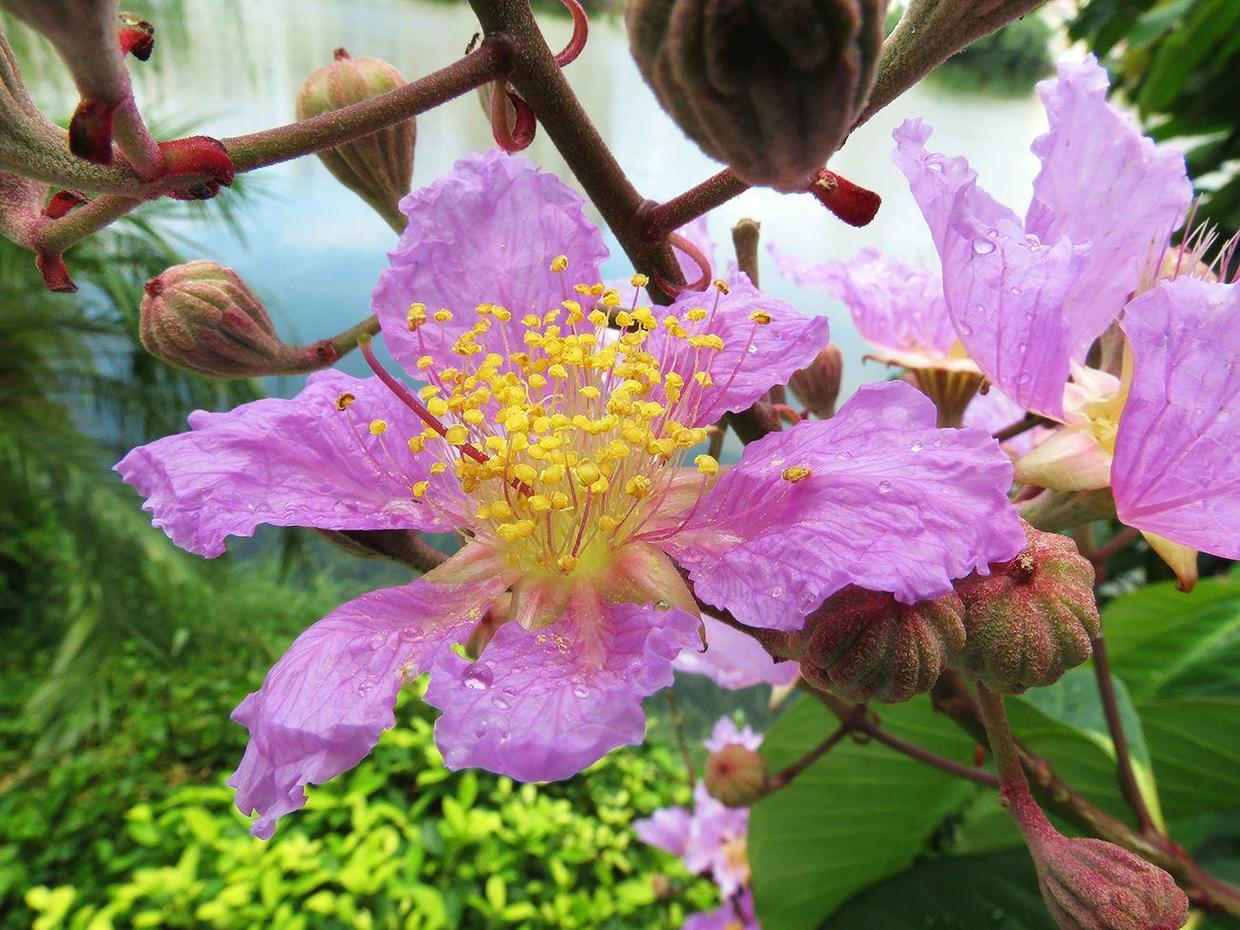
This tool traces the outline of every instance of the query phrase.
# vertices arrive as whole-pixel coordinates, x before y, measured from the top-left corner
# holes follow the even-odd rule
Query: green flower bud
[[[362,198],[396,229],[404,229],[405,221],[397,205],[411,187],[416,137],[416,118],[411,118],[335,148],[318,151],[318,157],[339,182]],[[398,70],[383,60],[367,57],[352,59],[344,49],[337,49],[333,63],[312,73],[301,86],[296,103],[296,118],[305,119],[345,107],[397,89],[407,83]]]
[[[825,419],[833,416],[840,389],[844,364],[841,352],[833,342],[822,349],[810,365],[793,373],[788,384],[804,405],[812,414]]]
[[[787,191],[806,191],[812,176],[843,142],[867,99],[882,38],[886,0],[631,0],[626,13],[632,54],[663,107],[705,153],[730,165],[745,181]]]
[[[831,597],[808,617],[798,645],[793,647],[799,658],[802,676],[812,685],[828,690],[856,704],[874,700],[890,703],[900,702],[930,690],[964,643],[963,605],[955,594],[911,605],[900,604],[890,593],[874,592],[850,585]]]
[[[758,753],[739,744],[728,744],[708,758],[704,778],[704,782],[710,795],[728,807],[748,807],[765,795],[767,784],[767,768],[764,758]]]
[[[1093,565],[1079,554],[1073,541],[1062,535],[1042,532],[1025,523],[1028,546],[1012,561],[991,564],[989,576],[972,575],[955,584],[965,608],[966,643],[958,658],[958,667],[993,691],[1012,694],[1054,683],[1069,669],[1083,663],[1091,654],[1091,639],[1100,633],[1100,619],[1095,598]]]

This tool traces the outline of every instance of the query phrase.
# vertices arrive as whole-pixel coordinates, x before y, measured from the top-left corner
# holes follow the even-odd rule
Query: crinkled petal
[[[945,302],[941,275],[930,269],[912,267],[885,256],[875,249],[865,249],[849,261],[805,262],[784,253],[773,244],[769,248],[782,272],[800,285],[823,290],[845,303],[860,334],[876,346],[899,351],[928,349],[946,354],[957,339]]]
[[[952,580],[1016,555],[1024,546],[1024,533],[1008,498],[1013,466],[988,434],[976,430],[935,429],[935,410],[928,399],[906,383],[890,382],[862,387],[830,421],[807,421],[748,445],[739,464],[728,471],[699,506],[699,513],[685,530],[667,543],[668,551],[689,571],[698,596],[754,626],[779,629],[798,629],[805,615],[831,594],[848,584],[893,593],[907,604],[951,592]],[[796,467],[810,468],[812,474],[794,482],[782,478],[784,470]]]
[[[677,671],[707,676],[719,687],[729,690],[737,690],[761,684],[784,685],[791,683],[799,673],[796,662],[777,662],[752,638],[704,614],[702,620],[705,626],[707,647],[703,652],[699,644],[692,644],[683,650],[674,663]]]
[[[965,412],[963,424],[994,434],[1020,421],[1026,414],[1025,409],[1009,398],[999,389],[992,387],[985,393],[976,395]],[[1033,447],[1042,427],[1023,432],[1002,444],[1009,455],[1022,455]]]
[[[738,895],[732,898],[715,910],[693,914],[688,917],[683,925],[682,930],[761,930],[755,916],[751,891],[747,887]]]
[[[472,310],[480,303],[501,304],[513,313],[507,325],[498,321],[477,340],[485,350],[505,354],[523,348],[521,317],[528,312],[546,313],[572,294],[573,282],[598,282],[599,267],[608,253],[598,229],[585,216],[583,199],[554,176],[524,159],[495,150],[459,159],[449,174],[405,197],[399,205],[410,221],[372,295],[372,308],[378,314],[389,350],[412,371],[417,358],[425,354],[434,358],[441,369],[460,363],[451,350],[456,339],[477,320]],[[444,307],[456,315],[448,323],[429,322],[414,333],[408,327],[408,308],[413,302],[425,303],[428,314]],[[559,254],[569,258],[566,272],[551,272],[551,263]]]
[[[1037,90],[1046,108],[1050,130],[1035,140],[1031,149],[1043,161],[1026,219],[1027,231],[1050,243],[1066,236],[1076,243],[1090,245],[1088,261],[1075,277],[1063,310],[1075,351],[1082,354],[1111,323],[1144,276],[1156,268],[1173,230],[1181,224],[1193,196],[1182,153],[1170,147],[1158,145],[1143,135],[1132,119],[1107,101],[1108,76],[1092,56],[1082,63],[1061,63],[1057,78],[1040,83]]]
[[[930,227],[942,261],[944,291],[950,316],[961,341],[988,379],[1026,409],[1054,417],[1062,416],[1062,396],[1074,350],[1073,335],[1062,311],[1066,295],[1085,261],[1085,252],[1064,236],[1048,244],[1026,233],[1019,218],[978,186],[976,176],[963,158],[948,158],[925,150],[930,129],[919,121],[907,121],[894,133],[898,143],[895,160],[904,173]]]
[[[1112,485],[1120,521],[1189,547],[1231,559],[1240,557],[1240,390],[1240,287],[1184,278],[1164,284],[1129,303],[1123,323],[1136,360],[1129,396],[1120,420],[1112,472]]]
[[[688,844],[691,824],[691,814],[684,807],[670,807],[655,811],[651,817],[633,821],[634,831],[642,842],[676,856],[683,856]]]
[[[664,326],[652,332],[645,345],[646,351],[662,361],[662,371],[676,371],[685,381],[684,393],[672,416],[686,426],[702,426],[716,422],[725,412],[744,410],[773,386],[786,384],[795,371],[808,365],[829,340],[829,324],[825,317],[804,315],[783,301],[772,298],[755,289],[746,276],[739,275],[727,294],[691,292],[676,302],[667,311],[683,318],[687,311],[700,307],[708,313],[704,320],[685,323],[690,335],[718,334],[724,345],[722,351],[688,346],[687,341],[672,337]],[[694,381],[696,372],[708,371],[712,384],[707,388]],[[760,326],[750,316],[757,311],[768,314],[771,322]]]
[[[748,883],[750,872],[747,858],[744,853],[744,841],[747,835],[749,812],[748,808],[729,808],[710,795],[703,782],[698,782],[694,790],[694,809],[689,838],[683,858],[687,868],[694,873],[708,872],[725,897],[733,895]]]
[[[476,766],[525,781],[557,780],[573,776],[615,747],[640,743],[646,726],[641,699],[673,682],[672,660],[697,633],[698,621],[685,612],[600,602],[590,588],[577,587],[564,618],[534,633],[514,623],[503,624],[477,661],[470,663],[451,652],[441,655],[434,666],[426,701],[444,712],[436,724],[436,738],[447,765],[453,769]]]
[[[250,730],[250,741],[239,767],[228,783],[237,789],[237,806],[243,813],[259,812],[254,835],[270,838],[278,818],[305,805],[304,785],[324,782],[357,764],[374,746],[383,730],[394,724],[393,704],[403,681],[426,670],[436,652],[464,637],[511,578],[500,569],[488,580],[466,585],[440,585],[422,578],[404,586],[372,592],[347,603],[303,632],[268,674],[261,689],[247,696],[234,712],[233,719]]]
[[[756,751],[761,746],[763,739],[762,735],[753,731],[751,727],[738,728],[732,718],[725,716],[718,719],[712,728],[712,732],[704,745],[709,752],[717,752],[729,745],[740,745],[752,751]]]
[[[425,427],[377,378],[359,380],[333,370],[311,375],[306,387],[294,399],[261,399],[225,413],[193,412],[188,419],[192,429],[131,450],[114,469],[147,500],[143,507],[178,546],[210,558],[222,554],[227,536],[250,536],[259,524],[334,529],[451,529],[455,521],[443,511],[460,512],[460,486],[451,472],[430,476],[431,450],[415,458],[405,443]],[[412,484],[429,479],[432,491],[421,501],[411,496]],[[381,420],[387,427],[376,436],[370,424]]]

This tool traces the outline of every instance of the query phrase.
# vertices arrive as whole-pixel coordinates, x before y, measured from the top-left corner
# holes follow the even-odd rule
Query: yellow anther
[[[700,385],[704,387],[709,387],[713,385],[713,380],[709,372],[703,371],[694,373],[694,380]]]
[[[634,498],[639,499],[644,498],[649,492],[652,486],[651,480],[647,477],[643,475],[638,475],[629,479],[625,484],[625,490],[628,495]]]
[[[608,289],[603,294],[600,301],[604,306],[611,307],[619,306],[621,301],[619,293],[613,289]]]
[[[567,370],[562,364],[556,363],[549,366],[546,373],[552,377],[562,379],[567,378],[568,375]]]
[[[714,475],[718,473],[719,467],[719,463],[714,457],[704,454],[694,457],[694,463],[698,471],[705,475]]]
[[[636,273],[630,279],[631,285],[635,287],[644,287],[648,284],[650,279],[646,274]]]
[[[591,461],[586,461],[578,465],[574,470],[574,475],[580,483],[587,486],[591,485],[600,478],[601,473],[597,467]]]
[[[449,407],[448,402],[439,397],[433,397],[427,403],[427,408],[431,414],[437,417],[441,417],[448,413]]]
[[[730,293],[730,286],[723,279],[715,279],[712,283],[712,285],[716,290],[725,295]]]
[[[448,428],[444,437],[449,444],[456,446],[463,446],[468,440],[468,430],[464,425],[458,424],[454,424]]]
[[[544,513],[552,509],[552,502],[548,496],[540,494],[534,494],[526,498],[526,502],[532,511],[539,513]]]
[[[557,558],[557,565],[565,572],[572,572],[578,563],[578,559],[571,555],[565,555]]]
[[[522,463],[513,467],[512,472],[517,479],[526,484],[531,484],[536,478],[538,473],[532,466]]]
[[[501,306],[495,306],[493,310],[495,318],[502,322],[506,322],[511,319],[511,311]]]
[[[553,510],[560,511],[567,509],[570,505],[570,498],[565,492],[557,491],[552,493],[551,497]]]
[[[503,523],[497,526],[497,533],[505,542],[514,542],[519,539],[530,536],[536,530],[536,525],[532,520],[522,519],[512,523]]]
[[[603,515],[598,518],[598,525],[600,529],[608,533],[619,525],[619,522],[613,517],[609,515]]]
[[[420,499],[426,496],[429,489],[429,481],[423,480],[415,483],[412,487],[412,494],[414,498]]]
[[[336,398],[335,405],[338,410],[343,411],[349,408],[356,401],[356,395],[346,392],[341,394]]]
[[[410,330],[415,330],[425,323],[427,319],[426,309],[424,304],[420,303],[415,303],[410,305],[407,312],[407,325]]]
[[[449,310],[442,308],[433,313],[433,318],[436,322],[445,323],[452,320],[453,316]]]
[[[535,328],[541,326],[542,321],[540,317],[534,314],[526,314],[521,321],[522,325],[528,328]]]
[[[370,421],[369,428],[369,432],[373,435],[378,436],[385,432],[388,426],[388,425],[384,420],[378,419]]]
[[[540,481],[545,484],[556,484],[560,482],[564,479],[566,472],[565,465],[556,463],[548,466],[543,469],[539,476]]]
[[[425,355],[418,358],[416,366],[419,370],[425,370],[431,368],[435,363],[434,358],[428,355]]]
[[[795,483],[812,476],[812,469],[806,466],[793,466],[783,470],[781,474],[782,478],[791,483]]]
[[[720,351],[724,348],[724,343],[722,339],[718,334],[711,333],[690,337],[688,341],[691,346],[698,348],[707,348]]]
[[[508,445],[506,440],[497,436],[487,436],[484,442],[487,449],[494,452],[501,453],[505,451]]]
[[[421,436],[416,436],[408,439],[407,444],[411,452],[418,453],[424,450],[426,440]]]
[[[582,397],[589,399],[596,399],[601,396],[601,392],[598,388],[591,385],[586,385],[579,389],[578,394]]]
[[[466,409],[462,414],[462,417],[468,424],[475,425],[481,424],[485,419],[484,413],[480,410],[476,408]]]
[[[590,492],[598,495],[605,494],[608,490],[610,485],[608,481],[605,477],[600,477],[589,485]]]
[[[622,328],[630,327],[634,321],[632,315],[625,311],[619,311],[615,317],[615,321],[618,326]]]
[[[435,462],[431,464],[429,471],[431,475],[436,475],[444,473],[447,469],[447,464],[443,462]]]
[[[604,285],[601,283],[595,283],[590,286],[590,294],[597,296],[603,294],[605,289]]]
[[[555,257],[549,266],[551,271],[558,273],[564,271],[568,266],[568,258],[564,255],[560,255]]]
[[[773,319],[770,313],[762,310],[757,310],[750,313],[749,318],[754,321],[757,325],[762,326],[769,325]]]
[[[597,327],[605,327],[608,321],[608,317],[605,312],[596,309],[590,312],[588,319],[591,324]]]
[[[552,422],[550,417],[543,415],[536,417],[533,421],[532,426],[534,430],[539,433],[547,433],[552,427]]]
[[[684,318],[689,321],[701,321],[707,317],[707,312],[705,308],[701,307],[694,307],[685,313]]]

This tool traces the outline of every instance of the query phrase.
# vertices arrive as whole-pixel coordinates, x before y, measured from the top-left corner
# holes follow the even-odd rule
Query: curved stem
[[[1120,714],[1109,663],[1104,635],[1100,633],[1092,642],[1095,677],[1109,732],[1115,749],[1117,778],[1121,792],[1131,808],[1141,829],[1149,836],[1158,836],[1162,833],[1155,824],[1142,792],[1134,770],[1130,749]]]
[[[864,708],[856,708],[849,719],[841,719],[840,725],[824,740],[790,765],[768,779],[764,794],[769,794],[785,788],[805,770],[833,748],[855,729],[855,722],[852,718],[864,715]]]
[[[650,241],[657,241],[686,224],[734,198],[751,186],[744,181],[731,169],[727,168],[674,198],[662,203],[648,202],[642,206],[641,231],[643,237]]]

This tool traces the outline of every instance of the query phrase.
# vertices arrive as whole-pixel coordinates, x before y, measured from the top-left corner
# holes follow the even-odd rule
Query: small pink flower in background
[[[642,841],[681,858],[691,872],[710,875],[725,901],[721,908],[705,914],[695,915],[686,922],[685,928],[743,927],[757,929],[749,886],[749,867],[747,851],[748,808],[727,808],[708,793],[703,782],[694,788],[694,805],[691,811],[682,807],[662,808],[651,817],[633,822],[635,831]],[[730,718],[724,717],[717,721],[705,745],[712,752],[718,752],[728,745],[739,744],[754,752],[760,747],[763,738],[747,727],[740,731]]]
[[[1017,462],[1017,480],[1062,490],[1112,489],[1120,521],[1140,529],[1189,586],[1195,578],[1193,549],[1240,558],[1240,537],[1233,531],[1240,508],[1240,420],[1236,420],[1240,382],[1235,367],[1240,338],[1237,285],[1219,282],[1190,255],[1186,263],[1165,260],[1168,238],[1184,217],[1192,194],[1181,154],[1143,137],[1128,118],[1106,103],[1106,73],[1092,60],[1061,67],[1059,79],[1038,85],[1050,119],[1050,131],[1033,142],[1042,164],[1025,222],[984,194],[966,160],[927,153],[928,128],[913,120],[896,130],[896,160],[907,176],[942,257],[947,308],[961,339],[990,381],[1024,407],[1065,424]],[[1122,377],[1086,368],[1081,361],[1094,340],[1118,318],[1132,359]]]
[[[357,763],[393,722],[392,704],[404,680],[430,672],[426,701],[441,710],[435,736],[448,767],[478,766],[528,781],[567,778],[618,745],[638,743],[645,733],[641,699],[671,683],[676,655],[703,646],[696,604],[675,563],[685,570],[705,601],[755,624],[788,628],[837,588],[853,582],[914,600],[950,591],[951,580],[1017,553],[1025,539],[1007,498],[1012,466],[985,433],[936,430],[930,404],[906,384],[866,389],[829,422],[806,423],[753,444],[721,480],[717,462],[695,451],[722,413],[745,408],[812,359],[827,341],[827,323],[761,294],[743,279],[656,310],[628,304],[596,282],[606,250],[578,195],[523,160],[494,152],[462,159],[450,174],[401,202],[410,222],[373,294],[387,348],[424,387],[410,390],[389,374],[358,380],[332,371],[313,376],[296,399],[258,401],[225,414],[195,413],[189,431],[134,450],[117,467],[176,543],[203,555],[218,556],[228,535],[249,536],[259,523],[342,529],[456,530],[466,544],[455,557],[414,582],[352,600],[304,632],[233,716],[251,731],[246,755],[232,780],[240,809],[260,813],[254,832],[269,837],[278,817],[305,804],[304,785],[324,781]],[[492,636],[470,638],[485,616]],[[480,654],[462,655],[465,642],[481,645]]]
[[[751,637],[707,615],[702,616],[707,646],[705,652],[694,649],[684,649],[673,663],[676,670],[708,677],[719,687],[729,690],[738,690],[761,684],[779,686],[791,684],[799,675],[797,662],[777,662]]]

